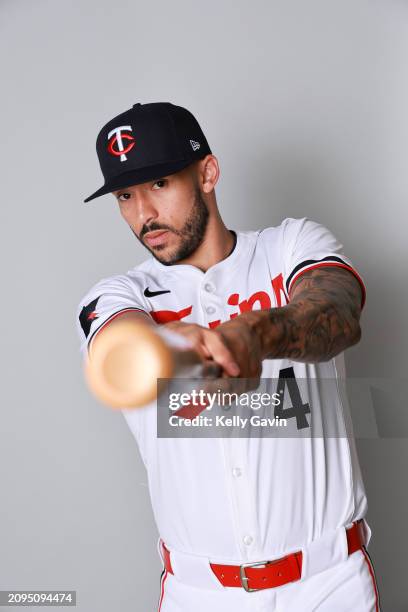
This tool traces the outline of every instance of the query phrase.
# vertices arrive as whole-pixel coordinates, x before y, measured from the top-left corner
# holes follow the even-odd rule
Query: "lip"
[[[144,238],[148,243],[151,246],[155,246],[161,244],[166,241],[167,237],[166,235],[169,233],[168,230],[155,230],[157,231],[152,231],[145,234]]]

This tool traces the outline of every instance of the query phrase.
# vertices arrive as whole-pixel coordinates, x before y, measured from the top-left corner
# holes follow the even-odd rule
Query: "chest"
[[[157,323],[162,324],[176,320],[196,323],[212,328],[247,311],[266,309],[283,306],[289,302],[284,287],[282,269],[279,259],[272,264],[265,256],[252,254],[247,260],[241,261],[239,265],[231,269],[227,267],[210,269],[205,273],[195,270],[183,270],[183,272],[169,273],[166,278],[160,279],[160,285],[168,292],[149,298],[147,306],[150,314]]]

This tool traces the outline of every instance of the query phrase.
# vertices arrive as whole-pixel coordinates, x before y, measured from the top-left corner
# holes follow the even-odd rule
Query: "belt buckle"
[[[250,592],[262,590],[262,588],[252,588],[248,586],[248,582],[249,578],[245,575],[245,569],[243,568],[250,567],[255,567],[265,565],[265,566],[269,563],[271,563],[271,561],[261,561],[263,562],[247,563],[242,564],[238,567],[240,568],[240,572],[241,584],[244,589],[248,592]]]

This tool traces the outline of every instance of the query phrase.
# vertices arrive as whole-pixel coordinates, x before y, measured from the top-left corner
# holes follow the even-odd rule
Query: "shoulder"
[[[280,238],[282,242],[280,246],[290,249],[296,245],[296,241],[310,238],[315,241],[321,238],[325,238],[332,235],[329,229],[320,223],[306,216],[296,218],[288,217],[282,220],[280,224],[274,227],[270,227],[260,230],[260,235],[264,240],[268,240]]]
[[[150,310],[144,293],[149,266],[143,263],[123,274],[115,274],[101,279],[97,282],[84,294],[77,307],[76,318],[76,324],[84,349],[86,345],[101,328],[120,313],[127,311],[140,311],[148,314]]]
[[[307,217],[298,218],[286,217],[276,226],[271,226],[258,230],[259,235],[259,239],[265,242],[273,242],[280,241],[281,246],[294,241],[306,223],[310,222],[315,223]]]
[[[311,221],[308,217],[294,218],[290,217],[286,217],[277,225],[264,228],[258,230],[260,235],[267,235],[273,233],[286,233],[295,231],[299,229],[303,226],[306,221]]]
[[[152,273],[152,261],[149,259],[145,261],[124,273],[114,274],[100,279],[89,288],[83,296],[81,303],[90,301],[90,300],[103,295],[115,295],[119,297],[136,297],[140,299],[143,295],[146,284]]]

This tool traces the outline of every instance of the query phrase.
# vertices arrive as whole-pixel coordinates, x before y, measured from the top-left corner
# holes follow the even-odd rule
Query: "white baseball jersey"
[[[123,414],[137,442],[147,473],[152,506],[159,534],[169,548],[182,554],[208,557],[221,563],[240,563],[278,558],[298,549],[306,549],[337,530],[365,516],[367,503],[350,423],[347,401],[340,391],[325,396],[319,385],[315,385],[310,408],[316,421],[324,424],[326,415],[333,415],[343,435],[326,439],[320,436],[281,438],[255,437],[157,438],[156,401],[137,410],[122,410]],[[361,284],[364,305],[365,290],[363,281],[334,235],[323,226],[305,217],[284,219],[280,225],[256,231],[237,231],[236,245],[230,255],[204,272],[189,264],[163,265],[152,256],[125,274],[104,278],[90,289],[79,305],[77,323],[83,352],[101,329],[121,313],[132,310],[141,311],[160,325],[172,320],[197,323],[202,326],[212,328],[246,311],[283,306],[289,302],[289,292],[294,281],[306,271],[321,266],[339,266],[352,272]],[[263,361],[262,378],[277,379],[283,370],[300,379],[335,379],[345,376],[343,353],[325,363],[302,363],[284,359],[267,359]],[[306,569],[307,560],[305,556],[305,571],[317,571],[315,567]]]

